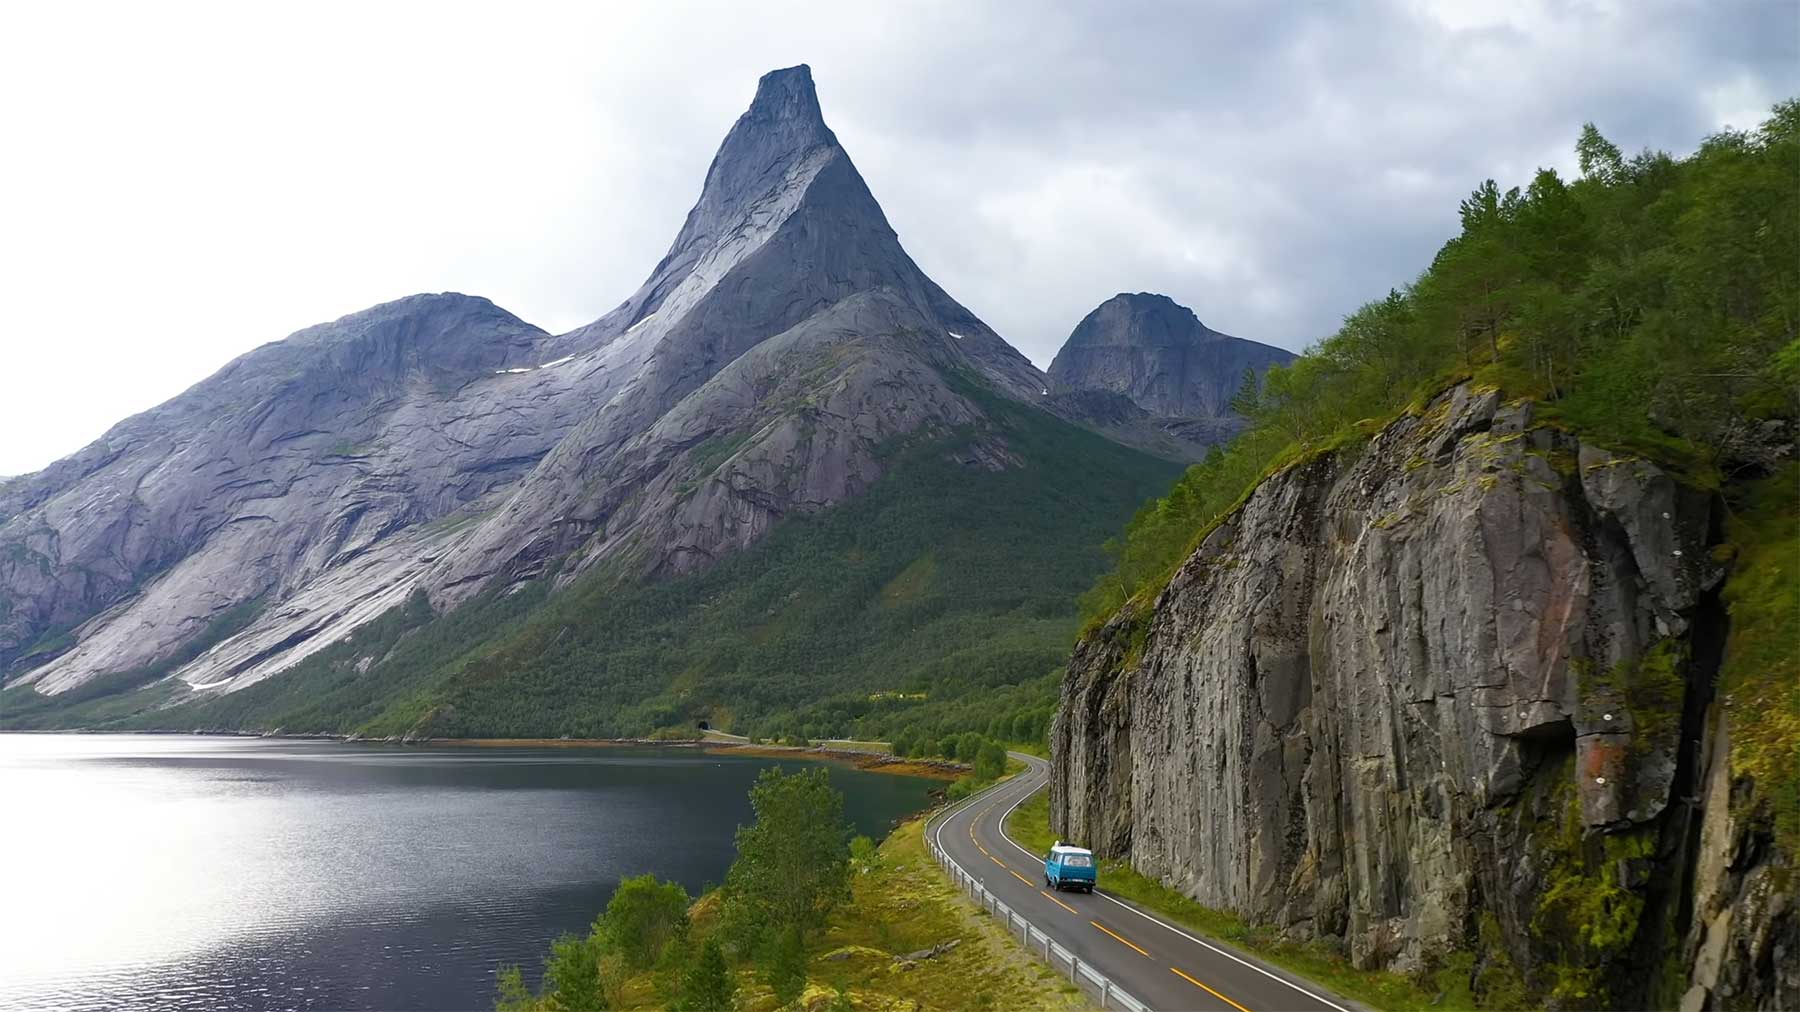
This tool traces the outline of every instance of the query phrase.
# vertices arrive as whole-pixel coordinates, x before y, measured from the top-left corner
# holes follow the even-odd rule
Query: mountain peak
[[[760,77],[754,99],[728,133],[715,158],[708,183],[723,169],[733,169],[735,163],[748,163],[747,167],[758,171],[767,167],[758,160],[797,157],[818,146],[837,147],[837,139],[825,123],[810,69],[806,64],[772,71]]]
[[[1077,325],[1047,371],[1053,392],[1105,391],[1122,394],[1156,417],[1172,419],[1232,419],[1228,402],[1242,385],[1246,369],[1259,373],[1294,358],[1284,350],[1222,334],[1206,327],[1192,310],[1161,294],[1141,292],[1116,294],[1092,311]]]
[[[1104,302],[1083,319],[1070,336],[1067,343],[1072,346],[1123,344],[1142,347],[1184,345],[1225,336],[1206,327],[1192,310],[1159,293],[1118,293]]]
[[[789,120],[812,124],[824,130],[823,118],[810,68],[806,63],[772,71],[759,78],[756,95],[743,118],[768,121]]]

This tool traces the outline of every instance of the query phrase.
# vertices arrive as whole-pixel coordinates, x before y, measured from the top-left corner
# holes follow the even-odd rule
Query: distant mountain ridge
[[[1208,447],[1231,438],[1242,426],[1229,405],[1248,375],[1291,362],[1296,356],[1282,349],[1210,330],[1192,311],[1164,295],[1143,292],[1116,294],[1087,315],[1075,328],[1053,360],[1048,373],[1052,408],[1108,434],[1161,455],[1198,459]]]
[[[938,439],[964,468],[997,472],[1025,464],[971,390],[1040,409],[1047,378],[916,267],[822,116],[808,67],[769,73],[712,161],[700,196],[669,249],[637,293],[592,324],[553,336],[478,298],[453,293],[410,296],[254,349],[173,400],[123,422],[78,454],[0,486],[0,671],[8,685],[56,695],[84,685],[163,686],[161,705],[243,688],[287,670],[406,603],[444,613],[474,598],[550,579],[559,587],[597,570],[624,581],[691,574],[755,543],[785,518],[819,513],[862,494],[883,476],[896,441]]]

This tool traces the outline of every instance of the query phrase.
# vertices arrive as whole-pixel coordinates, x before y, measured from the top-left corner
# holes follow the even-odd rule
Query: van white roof
[[[1076,854],[1091,855],[1090,849],[1059,843],[1052,847],[1052,853],[1067,854]]]

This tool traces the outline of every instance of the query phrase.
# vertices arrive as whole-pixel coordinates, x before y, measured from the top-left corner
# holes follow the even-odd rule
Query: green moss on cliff
[[[1496,917],[1490,912],[1483,911],[1479,919],[1479,939],[1483,958],[1472,978],[1472,1003],[1478,1008],[1500,1012],[1535,1009],[1541,1004],[1531,993],[1506,947],[1502,930]]]
[[[1536,943],[1549,955],[1541,981],[1549,997],[1562,1004],[1582,1007],[1610,1005],[1606,976],[1635,940],[1644,908],[1644,897],[1621,881],[1635,862],[1652,856],[1656,840],[1652,829],[1616,834],[1589,833],[1582,820],[1579,798],[1573,789],[1565,789],[1560,823],[1539,829],[1548,862],[1543,890],[1530,926]]]
[[[1733,515],[1728,533],[1737,558],[1723,593],[1731,622],[1722,665],[1720,691],[1731,718],[1733,774],[1753,778],[1757,794],[1768,799],[1773,809],[1777,840],[1790,853],[1800,853],[1800,676],[1800,635],[1796,634],[1795,617],[1800,614],[1800,465],[1790,464],[1752,488],[1741,508]]]
[[[1588,703],[1617,701],[1630,713],[1634,730],[1630,747],[1634,753],[1665,747],[1670,737],[1678,732],[1686,688],[1684,672],[1688,652],[1685,642],[1674,638],[1666,638],[1656,642],[1640,656],[1601,670],[1583,659],[1571,663],[1578,675],[1583,701]]]

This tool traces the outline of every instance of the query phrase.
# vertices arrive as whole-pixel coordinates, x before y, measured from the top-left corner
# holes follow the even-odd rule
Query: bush
[[[553,943],[551,956],[546,965],[544,992],[556,1003],[557,1008],[573,1012],[601,1012],[609,1007],[604,992],[600,964],[600,949],[591,935],[587,939],[566,933]]]
[[[536,999],[524,982],[520,968],[516,965],[501,966],[497,973],[497,994],[495,1006],[496,1012],[528,1012],[536,1005]]]
[[[607,951],[618,954],[630,970],[639,970],[649,967],[661,956],[668,944],[686,935],[689,925],[688,910],[690,899],[684,888],[676,882],[660,883],[652,873],[622,880],[594,928]]]

